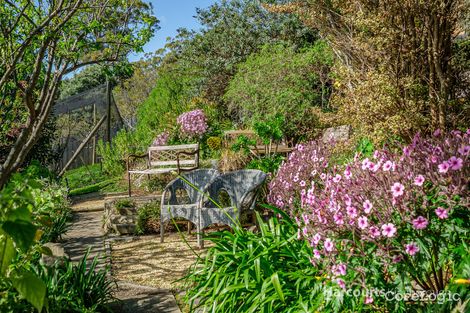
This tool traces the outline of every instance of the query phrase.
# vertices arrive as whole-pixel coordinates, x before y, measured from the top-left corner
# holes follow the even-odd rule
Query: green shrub
[[[38,263],[31,265],[31,270],[45,283],[47,298],[45,305],[48,313],[71,312],[103,312],[110,310],[106,307],[114,298],[112,294],[113,283],[107,277],[108,269],[104,268],[100,269],[96,267],[99,265],[97,258],[93,258],[91,262],[86,261],[89,255],[89,250],[76,265],[67,259],[62,262],[57,262],[51,267]],[[32,305],[22,299],[9,283],[0,281],[0,312],[9,312],[13,313],[20,312],[36,312]]]
[[[277,155],[263,157],[254,159],[249,162],[247,166],[247,168],[252,169],[258,169],[266,173],[275,173],[285,158],[283,156],[279,155],[275,154]]]
[[[136,233],[140,235],[142,234],[155,233],[159,231],[160,223],[160,204],[157,202],[149,202],[144,205],[138,209],[138,213]]]
[[[63,312],[65,307],[67,312],[103,312],[108,304],[114,299],[112,293],[113,282],[107,278],[108,268],[96,268],[99,264],[97,257],[92,258],[91,263],[87,261],[89,254],[89,250],[82,258],[78,264],[74,264],[70,261],[67,261],[63,264],[56,263],[54,267],[49,268],[41,265],[37,267],[38,274],[46,284],[47,289],[49,312]]]
[[[116,209],[133,208],[137,207],[136,206],[136,203],[132,199],[126,198],[122,199],[120,199],[115,202],[114,204]]]
[[[257,215],[259,226],[259,233],[254,233],[239,226],[233,227],[233,233],[228,231],[212,233],[206,238],[215,245],[210,247],[205,258],[199,260],[191,269],[184,281],[189,285],[186,300],[191,307],[191,311],[198,307],[214,312],[314,312],[321,302],[321,286],[316,275],[317,271],[308,260],[312,257],[312,250],[305,241],[297,239],[297,226],[287,215],[278,211],[282,215],[282,219],[273,218],[265,222]]]
[[[316,106],[327,110],[330,91],[328,73],[333,60],[331,51],[324,42],[318,41],[312,46],[299,52],[293,47],[280,44],[264,46],[260,52],[252,55],[238,67],[238,71],[231,81],[224,97],[233,115],[239,118],[241,122],[248,126],[252,125],[256,122],[263,121],[280,113],[285,119],[282,129],[285,135],[290,139],[298,140],[303,139],[310,130],[318,126],[318,119],[311,109]]]

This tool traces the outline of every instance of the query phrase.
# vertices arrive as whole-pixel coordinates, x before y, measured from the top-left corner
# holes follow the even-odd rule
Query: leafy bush
[[[107,278],[108,268],[98,268],[99,264],[97,257],[93,258],[90,264],[87,260],[89,256],[89,250],[76,265],[67,260],[64,264],[56,263],[53,267],[49,268],[40,264],[36,269],[39,276],[46,283],[48,299],[48,312],[63,312],[65,307],[70,312],[99,312],[106,311],[108,305],[114,298],[112,294],[112,290],[114,283]]]
[[[351,162],[342,167],[329,164],[329,150],[318,143],[299,145],[279,171],[278,175],[271,183],[269,201],[296,217],[299,238],[304,238],[312,246],[314,255],[312,262],[326,268],[324,273],[338,290],[349,288],[379,289],[403,293],[418,286],[428,292],[440,292],[449,285],[453,269],[469,251],[466,240],[470,226],[468,218],[469,195],[468,190],[470,143],[470,130],[465,133],[455,131],[444,137],[438,130],[433,138],[425,139],[417,134],[410,145],[403,147],[403,154],[393,153],[389,150],[375,151],[371,159],[360,160],[359,155]],[[404,311],[421,303],[400,301],[386,301],[379,295],[361,293],[363,303],[356,303],[352,310],[360,310],[363,304],[372,308],[384,307],[396,311]]]
[[[107,274],[108,268],[97,268],[99,264],[96,257],[90,262],[86,262],[89,254],[88,251],[77,265],[68,260],[60,262],[56,262],[53,266],[49,267],[40,263],[31,265],[31,270],[45,283],[47,298],[45,305],[47,312],[55,313],[64,312],[100,312],[109,311],[107,306],[114,298],[112,294],[113,282],[108,279]],[[0,286],[2,296],[0,299],[0,312],[35,312],[32,305],[23,300],[10,284],[3,282]]]
[[[159,203],[155,202],[147,203],[138,209],[138,213],[136,233],[139,234],[155,233],[159,232],[160,228],[160,207]]]
[[[272,173],[274,174],[278,169],[281,164],[284,160],[284,157],[280,155],[276,155],[269,157],[270,156],[254,159],[249,162],[246,167],[250,169],[258,169],[266,173]]]
[[[136,204],[134,200],[127,198],[122,199],[116,200],[114,204],[116,209],[132,208],[136,207]]]
[[[37,256],[40,252],[45,253],[51,252],[40,246],[39,242],[57,241],[68,228],[70,221],[70,207],[66,197],[66,189],[53,181],[36,178],[47,172],[33,165],[22,174],[16,174],[5,188],[0,191],[0,263],[1,289],[0,311],[26,311],[27,306],[31,312],[33,307],[39,310],[45,305],[46,287],[44,283],[31,268],[31,264],[37,261]],[[20,295],[29,302],[17,300]]]
[[[295,223],[282,212],[278,212],[283,215],[282,221],[274,217],[265,223],[258,214],[259,232],[254,233],[237,225],[233,229],[233,233],[227,231],[210,233],[207,238],[215,245],[208,249],[206,256],[194,265],[184,280],[188,285],[186,299],[193,311],[197,306],[213,312],[314,312],[321,303],[321,286],[317,281],[321,277],[316,277],[317,271],[311,264],[309,260],[312,255],[311,249],[305,241],[297,240]]]
[[[239,66],[238,71],[231,81],[224,97],[228,104],[234,116],[238,117],[245,125],[251,126],[257,121],[263,121],[280,113],[286,119],[282,129],[287,138],[297,140],[306,136],[312,128],[318,127],[318,119],[311,109],[315,106],[327,109],[329,96],[328,77],[329,69],[332,64],[332,53],[324,42],[318,41],[313,46],[297,52],[293,47],[280,44],[264,46],[259,53],[251,55],[246,61]]]

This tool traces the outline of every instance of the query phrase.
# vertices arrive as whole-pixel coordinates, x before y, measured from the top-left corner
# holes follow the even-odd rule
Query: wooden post
[[[106,116],[107,120],[106,133],[106,139],[111,145],[111,91],[109,79],[106,84],[106,88],[107,104],[106,102],[107,107],[107,111]]]
[[[93,136],[92,147],[92,164],[94,165],[96,161],[96,135]],[[93,125],[97,124],[96,123],[96,104],[93,104]]]

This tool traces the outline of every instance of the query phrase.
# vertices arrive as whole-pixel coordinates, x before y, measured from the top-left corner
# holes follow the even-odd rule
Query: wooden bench
[[[188,171],[196,169],[199,167],[199,144],[186,144],[182,145],[160,146],[150,146],[146,154],[138,155],[129,155],[127,159],[128,191],[129,197],[131,197],[131,174],[147,175],[150,180],[150,175],[156,175],[174,172],[180,173],[184,171]],[[141,169],[132,168],[132,161],[138,159],[143,159],[146,158],[145,168]]]

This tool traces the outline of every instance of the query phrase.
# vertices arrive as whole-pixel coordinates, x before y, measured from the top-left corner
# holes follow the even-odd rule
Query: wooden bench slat
[[[197,144],[184,144],[186,145],[181,145],[163,146],[152,146],[148,148],[148,151],[160,151],[179,150],[187,150],[191,149],[195,150],[199,148],[199,145]]]
[[[173,171],[177,171],[177,168],[158,168],[160,169],[156,169],[138,170],[130,170],[129,173],[134,174],[158,174],[169,173]]]
[[[172,161],[151,161],[150,164],[152,166],[163,166],[176,165],[179,163],[175,160],[176,161],[170,160]],[[179,162],[180,166],[185,165],[191,165],[195,166],[196,164],[196,160],[192,159],[193,160],[180,160]]]

